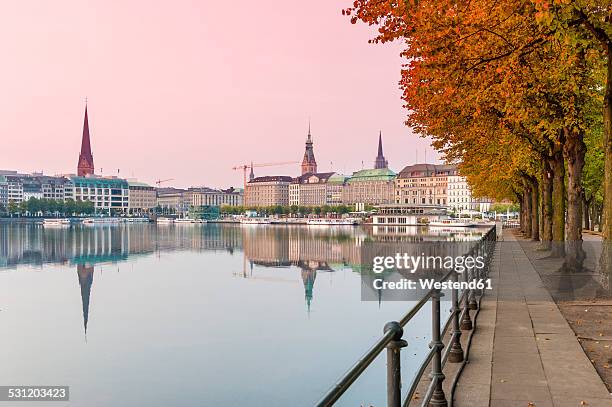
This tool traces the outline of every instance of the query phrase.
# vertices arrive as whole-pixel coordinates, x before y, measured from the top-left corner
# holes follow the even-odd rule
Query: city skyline
[[[379,130],[384,133],[386,156],[396,170],[417,160],[436,161],[428,140],[412,135],[403,122],[405,118],[398,87],[399,47],[381,47],[366,43],[374,34],[369,28],[351,25],[340,13],[346,1],[317,2],[300,11],[301,17],[281,18],[272,11],[281,9],[270,5],[227,5],[237,20],[237,32],[226,36],[213,5],[201,5],[195,10],[180,2],[171,8],[159,4],[125,5],[118,14],[113,5],[101,2],[92,8],[79,3],[43,4],[34,10],[27,3],[5,6],[15,18],[1,28],[4,38],[16,37],[21,39],[9,48],[12,64],[3,67],[2,83],[9,96],[0,107],[5,116],[0,128],[9,140],[0,154],[3,168],[24,172],[43,171],[47,174],[73,173],[82,132],[84,101],[87,96],[92,152],[96,159],[96,173],[133,177],[152,184],[157,179],[173,178],[177,187],[206,184],[213,186],[241,186],[242,174],[231,167],[252,162],[300,159],[310,116],[319,170],[347,173],[371,167]],[[299,165],[261,169],[257,175],[299,175]],[[75,14],[92,15],[91,22],[76,18]],[[228,54],[229,49],[241,49],[240,54]],[[256,30],[254,24],[275,29]]]

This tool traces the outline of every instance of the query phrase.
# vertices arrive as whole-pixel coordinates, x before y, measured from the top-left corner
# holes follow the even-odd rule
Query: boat
[[[240,220],[241,225],[242,224],[247,224],[251,225],[258,224],[270,224],[271,222],[272,221],[268,218],[264,217],[245,217]]]
[[[174,224],[175,220],[173,218],[161,217],[159,218],[157,218],[156,223],[159,224]]]
[[[91,218],[87,218],[83,219],[82,223],[86,225],[95,225],[99,224],[102,225],[117,224],[121,222],[121,218],[111,217],[89,217]]]
[[[470,219],[464,218],[466,219],[458,218],[448,218],[446,219],[430,220],[428,224],[431,227],[472,227],[477,226],[476,222]]]
[[[351,218],[311,218],[307,220],[307,225],[314,226],[350,226],[357,225],[358,223],[357,219]]]
[[[149,222],[149,218],[145,217],[128,217],[121,219],[126,223],[142,223]]]
[[[180,225],[188,225],[195,224],[197,221],[193,219],[187,218],[179,218],[174,220],[174,223]]]
[[[69,227],[70,225],[70,219],[64,218],[47,218],[49,219],[44,219],[42,223],[44,227]]]

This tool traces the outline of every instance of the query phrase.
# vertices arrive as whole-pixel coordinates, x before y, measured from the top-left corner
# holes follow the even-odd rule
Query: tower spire
[[[94,163],[92,154],[91,149],[90,134],[89,129],[88,119],[87,98],[86,103],[84,117],[83,130],[81,144],[81,151],[80,151],[77,169],[77,175],[81,176],[85,176],[89,174],[94,174]]]
[[[377,169],[381,169],[388,168],[388,163],[384,156],[383,152],[382,139],[382,131],[379,131],[379,135],[378,148],[377,156],[375,160],[374,168]]]
[[[317,164],[315,158],[313,149],[313,145],[310,127],[310,120],[309,118],[308,132],[307,139],[305,145],[305,151],[302,162],[301,167],[302,176],[307,173],[317,173]]]

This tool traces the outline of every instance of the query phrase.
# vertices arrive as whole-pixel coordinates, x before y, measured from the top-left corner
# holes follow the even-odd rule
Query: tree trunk
[[[576,128],[570,129],[564,128],[565,136],[565,140],[563,153],[567,164],[567,176],[568,180],[567,193],[567,247],[564,266],[567,271],[581,271],[584,258],[584,253],[582,247],[582,204],[584,192],[581,184],[582,180],[582,172],[584,165],[584,159],[586,151],[586,145],[584,144],[582,131]]]
[[[525,208],[525,225],[524,236],[527,238],[531,238],[532,230],[532,207],[531,192],[531,188],[525,181],[525,186],[523,195],[523,199]]]
[[[553,186],[552,173],[549,162],[547,160],[543,162],[541,189],[542,236],[541,237],[543,249],[551,249],[552,233],[552,216],[553,218],[552,200]]]
[[[563,257],[565,253],[564,243],[565,237],[565,169],[561,145],[556,146],[550,163],[552,171],[552,182],[553,186],[552,195],[552,249],[551,256],[556,257]]]
[[[531,203],[531,226],[532,224],[531,232],[531,236],[532,240],[539,241],[539,224],[538,207],[539,209],[538,200],[538,183],[535,178],[531,180],[531,197],[530,195]]]
[[[602,279],[602,284],[612,295],[612,188],[612,43],[608,42],[607,46],[608,50],[607,61],[607,74],[605,86],[603,109],[604,151],[604,173],[603,190],[604,198],[602,212],[599,224],[599,229],[603,234],[603,240],[602,253],[600,259],[600,267]]]
[[[592,199],[587,200],[585,196],[583,196],[583,201],[582,205],[583,213],[583,229],[589,230],[591,229],[590,212],[590,203]]]

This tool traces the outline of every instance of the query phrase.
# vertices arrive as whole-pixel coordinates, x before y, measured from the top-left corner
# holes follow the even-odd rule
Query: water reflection
[[[248,261],[258,265],[276,267],[294,265],[307,270],[331,271],[338,267],[351,267],[357,272],[360,264],[359,249],[364,241],[403,241],[410,242],[444,240],[474,240],[483,235],[481,229],[430,229],[418,227],[386,227],[363,228],[359,227],[339,228],[292,226],[251,226],[211,224],[200,226],[158,226],[146,224],[107,226],[74,226],[68,229],[54,229],[32,224],[0,224],[0,268],[14,268],[20,265],[42,266],[47,263],[68,264],[93,264],[126,261],[129,256],[150,255],[156,253],[185,250],[193,251],[222,250],[231,254],[240,250]]]
[[[10,335],[3,336],[0,357],[8,368],[0,370],[0,382],[30,383],[35,377],[37,382],[73,385],[75,406],[110,405],[241,405],[254,400],[258,406],[310,405],[378,336],[384,323],[404,313],[407,304],[387,303],[381,307],[360,300],[363,247],[370,242],[423,242],[439,240],[473,240],[481,236],[481,230],[430,230],[419,228],[338,228],[295,226],[250,226],[211,224],[196,226],[160,226],[145,224],[106,226],[78,226],[67,229],[51,229],[32,224],[0,224],[0,310],[0,318]],[[384,385],[384,374],[373,372],[347,398],[345,405],[378,405],[382,402],[371,388]],[[411,351],[404,356],[422,355],[427,350],[429,322],[425,315],[411,326]],[[411,379],[414,364],[406,363],[405,380]],[[128,273],[108,273],[126,263]],[[242,382],[238,392],[229,382]],[[164,383],[165,392],[149,391],[160,387]],[[27,321],[30,331],[25,331],[21,321]],[[304,395],[296,402],[295,394]]]
[[[99,265],[126,261],[131,257],[152,255],[175,251],[222,251],[243,257],[243,269],[239,276],[246,278],[253,278],[253,266],[280,268],[294,266],[300,269],[303,284],[306,310],[310,311],[314,295],[314,287],[318,272],[331,272],[344,269],[360,272],[363,242],[403,242],[458,241],[475,240],[482,236],[482,231],[478,229],[403,227],[387,226],[334,228],[324,227],[209,224],[202,226],[160,226],[145,224],[90,226],[73,226],[68,229],[45,228],[35,224],[0,224],[0,267],[11,268],[26,265],[42,268],[47,264],[62,264],[76,267],[81,296],[84,331],[86,335],[89,316],[89,307],[95,267]]]

